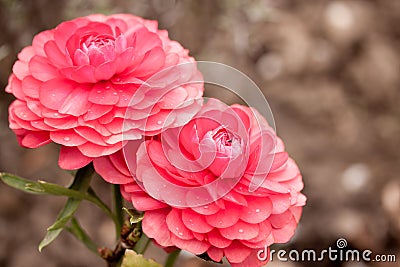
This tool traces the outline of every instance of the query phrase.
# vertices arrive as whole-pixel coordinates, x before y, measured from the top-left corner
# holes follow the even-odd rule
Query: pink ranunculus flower
[[[9,108],[10,127],[17,135],[20,145],[31,148],[35,148],[53,141],[62,145],[58,164],[64,169],[77,169],[91,162],[93,158],[114,153],[124,145],[126,140],[140,139],[143,134],[156,134],[166,127],[165,120],[168,113],[186,101],[202,97],[203,87],[202,82],[186,84],[191,81],[201,81],[202,78],[196,67],[194,60],[178,42],[169,39],[167,31],[157,29],[157,22],[126,14],[109,15],[91,15],[62,23],[54,29],[42,32],[35,36],[32,45],[23,49],[19,54],[6,90],[17,98]],[[180,108],[181,112],[187,117],[195,114],[200,107],[197,101]],[[156,80],[156,87],[144,82],[162,70],[168,70],[168,75],[159,76]],[[171,67],[190,63],[191,68],[177,69]],[[173,125],[182,125],[182,121],[176,120]],[[129,106],[129,118],[125,118]]]
[[[131,142],[123,150],[112,155],[99,158],[94,161],[95,170],[108,181],[121,184],[123,196],[134,204],[135,208],[145,212],[142,224],[144,233],[162,247],[177,247],[198,255],[205,253],[213,260],[219,262],[224,256],[235,267],[255,267],[264,265],[268,260],[260,261],[257,256],[258,252],[274,243],[285,243],[292,237],[299,221],[306,198],[301,192],[303,186],[302,177],[296,164],[285,151],[283,143],[276,135],[274,131],[256,110],[239,105],[225,106],[217,100],[209,100],[189,123],[179,129],[173,128],[143,142]],[[249,188],[254,185],[254,192]]]

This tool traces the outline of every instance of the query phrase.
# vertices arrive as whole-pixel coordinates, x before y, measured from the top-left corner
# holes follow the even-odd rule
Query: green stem
[[[59,214],[55,223],[47,229],[46,235],[39,245],[39,252],[45,247],[55,240],[62,231],[67,223],[73,216],[79,205],[82,200],[69,197],[64,207]],[[78,170],[75,177],[73,182],[69,188],[69,189],[76,190],[83,193],[87,191],[90,186],[90,182],[94,171],[93,165],[90,164]]]
[[[115,226],[116,234],[116,238],[119,239],[121,232],[124,219],[123,208],[123,201],[122,196],[120,190],[120,186],[115,184],[113,185],[112,186],[112,191],[113,199],[114,211],[116,219]]]
[[[181,250],[178,249],[176,250],[170,254],[169,255],[166,261],[165,266],[166,267],[173,267],[175,263],[175,262],[177,259]]]
[[[150,240],[143,232],[142,235],[140,239],[137,243],[135,247],[134,246],[134,250],[137,254],[141,254],[143,255],[147,249],[150,243]]]

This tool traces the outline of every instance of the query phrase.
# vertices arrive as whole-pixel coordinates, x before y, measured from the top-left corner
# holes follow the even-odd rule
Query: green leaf
[[[44,238],[39,245],[39,251],[54,241],[63,230],[67,222],[71,219],[78,207],[82,199],[68,198],[66,205],[64,207],[59,214],[54,224],[47,229],[47,232]],[[88,165],[79,170],[76,175],[70,189],[85,193],[88,189],[90,185],[90,181],[94,170],[92,165]]]
[[[22,178],[12,174],[6,173],[1,173],[0,175],[0,179],[5,183],[10,186],[14,188],[28,193],[39,194],[43,194],[41,187],[35,182],[25,179]]]
[[[134,251],[130,250],[126,250],[125,254],[121,267],[161,267],[163,266],[153,260],[144,258],[143,255],[137,254]]]
[[[71,221],[71,226],[66,228],[70,233],[71,233],[86,246],[89,250],[93,252],[97,255],[99,255],[98,251],[98,247],[91,239],[82,227],[81,227],[76,218],[72,218]]]
[[[117,221],[116,217],[110,209],[96,194],[90,187],[87,192],[82,192],[75,190],[63,187],[59,185],[42,181],[37,182],[22,178],[12,174],[5,173],[1,173],[0,178],[3,182],[12,187],[16,189],[24,191],[24,192],[39,195],[46,195],[63,196],[73,198],[80,200],[86,200],[95,204],[101,209],[116,223]]]

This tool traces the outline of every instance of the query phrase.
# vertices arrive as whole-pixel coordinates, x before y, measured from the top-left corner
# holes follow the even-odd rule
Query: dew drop
[[[256,209],[255,212],[258,213],[260,212],[260,209]]]
[[[161,125],[162,123],[162,121],[160,120],[156,122],[158,123],[157,124]]]
[[[110,86],[106,86],[106,89],[110,89],[111,87]]]
[[[118,95],[118,93],[116,92],[114,92],[113,95]]]
[[[238,231],[239,233],[243,233],[245,231],[243,229],[239,229]]]
[[[50,96],[55,97],[56,95],[54,93]]]
[[[97,90],[98,95],[99,94],[103,92],[101,90]]]
[[[175,231],[179,231],[179,227],[174,228],[177,230]]]
[[[209,208],[209,206],[205,206],[202,208],[207,209]]]
[[[68,142],[69,141],[71,140],[70,137],[64,137],[64,141]]]
[[[179,236],[183,236],[183,233],[181,232],[178,233]]]

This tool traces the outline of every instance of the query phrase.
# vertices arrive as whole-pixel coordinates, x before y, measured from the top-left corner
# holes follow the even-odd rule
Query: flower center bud
[[[116,55],[115,50],[115,38],[110,35],[103,34],[98,36],[89,35],[84,38],[82,38],[80,46],[82,51],[89,57],[90,61],[93,65],[99,65],[105,62],[114,60]]]
[[[227,129],[222,126],[215,129],[215,130],[211,132],[211,136],[215,143],[217,147],[218,152],[228,155],[231,155],[232,151],[232,148],[233,144],[238,144],[240,139]]]

